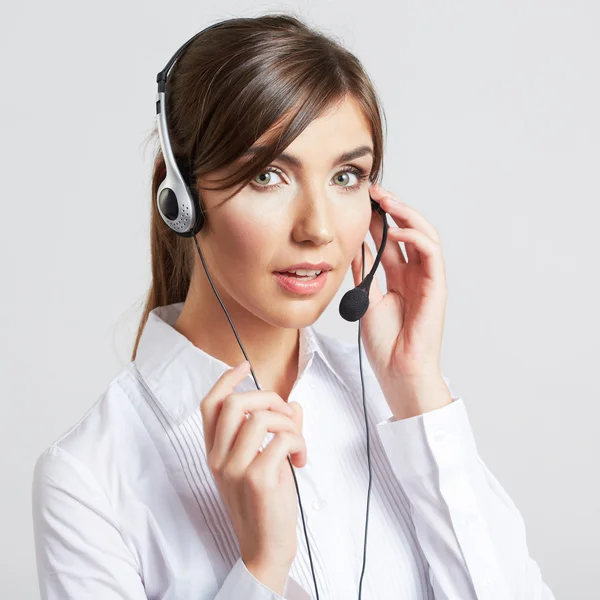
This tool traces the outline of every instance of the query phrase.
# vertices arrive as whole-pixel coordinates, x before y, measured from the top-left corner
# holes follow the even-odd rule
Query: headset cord
[[[369,514],[370,495],[372,479],[370,453],[370,440],[366,406],[365,395],[365,391],[362,366],[361,323],[362,325],[362,317],[358,321],[358,338],[359,360],[359,368],[360,372],[364,414],[365,416],[365,423],[367,443],[367,453],[369,477],[365,526],[365,532],[363,556],[363,563],[359,586],[359,600],[362,598],[362,585],[366,564],[367,538]],[[361,281],[364,280],[365,264],[365,244],[363,241],[362,248],[362,270]]]
[[[246,360],[249,362],[252,376],[258,390],[262,389],[258,382],[253,369],[246,352],[229,315],[214,285],[209,273],[197,240],[195,235],[192,235],[194,241],[208,279],[212,288],[220,303],[227,317]],[[308,541],[308,537],[302,504],[295,472],[289,453],[287,459],[291,469],[298,498],[303,527],[308,550],[309,558],[317,600],[319,600],[319,596],[318,591],[310,547]]]
[[[365,527],[365,539],[364,546],[363,565],[359,588],[359,600],[360,600],[362,592],[362,582],[365,570],[366,558],[366,550],[369,504],[369,500],[371,485],[371,470],[369,436],[365,397],[364,383],[362,369],[361,346],[360,334],[361,330],[361,319],[359,319],[358,337],[359,351],[359,363],[365,419],[367,434],[367,448],[369,472],[369,481],[367,501],[367,513]],[[250,365],[250,370],[256,386],[258,390],[262,389],[258,382],[247,354],[239,337],[228,312],[221,299],[215,287],[207,267],[196,237],[192,235],[204,269],[210,284],[219,302],[225,313],[244,356]],[[309,558],[316,596],[316,600],[319,600],[319,595],[311,552],[308,537],[303,509],[297,480],[294,468],[288,453],[287,459],[291,469],[298,498],[303,527]],[[362,247],[362,279],[364,279],[364,241]]]

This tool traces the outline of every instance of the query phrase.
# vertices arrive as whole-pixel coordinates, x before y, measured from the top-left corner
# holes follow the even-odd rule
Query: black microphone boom
[[[340,315],[346,320],[352,322],[359,320],[364,315],[368,308],[369,304],[369,291],[376,270],[379,264],[387,241],[388,225],[386,214],[377,202],[371,199],[372,208],[378,212],[382,217],[383,221],[383,230],[382,241],[373,265],[369,273],[358,286],[346,292],[340,301],[339,310]]]

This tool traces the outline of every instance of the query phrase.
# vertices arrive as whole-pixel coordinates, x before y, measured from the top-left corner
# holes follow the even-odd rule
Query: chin
[[[298,329],[309,326],[315,323],[324,311],[324,309],[310,301],[302,306],[291,306],[290,302],[279,305],[276,309],[269,311],[268,309],[263,319],[273,326],[285,329]]]

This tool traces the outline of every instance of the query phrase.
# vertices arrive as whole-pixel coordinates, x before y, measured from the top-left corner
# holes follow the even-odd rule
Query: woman
[[[34,525],[41,598],[198,599],[349,598],[432,599],[553,599],[526,545],[524,524],[516,507],[479,457],[462,398],[453,398],[439,364],[446,299],[445,271],[438,232],[422,215],[376,184],[382,165],[383,132],[377,96],[359,61],[342,46],[289,14],[225,20],[198,35],[177,61],[166,85],[170,142],[181,171],[202,202],[204,224],[193,237],[175,234],[159,211],[160,185],[166,177],[163,153],[157,152],[152,183],[152,282],[130,364],[119,373],[85,416],[37,459],[33,484]],[[375,262],[364,241],[369,232],[380,248],[384,226],[370,198],[393,219],[381,261],[387,278],[385,296],[374,280],[360,332],[368,361],[362,362],[358,348],[317,332],[312,325],[335,296],[350,264],[356,286]],[[370,439],[362,422],[364,411],[378,433]],[[252,365],[245,365],[232,322]],[[363,401],[359,364],[364,368],[365,405]]]

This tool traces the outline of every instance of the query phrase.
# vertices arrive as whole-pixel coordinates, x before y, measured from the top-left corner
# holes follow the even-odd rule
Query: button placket
[[[479,519],[477,515],[473,513],[469,514],[467,514],[464,518],[464,523],[467,527],[472,528],[477,524]]]
[[[305,516],[309,522],[313,519],[322,515],[328,503],[320,492],[314,473],[314,468],[309,440],[307,439],[308,452],[306,465],[296,471],[299,482],[299,489]],[[317,387],[314,377],[305,369],[297,385],[290,394],[289,401],[295,400],[295,396],[305,394],[311,398],[314,397],[314,391]],[[298,402],[309,411],[310,402],[306,402],[302,399]],[[307,419],[305,414],[304,424],[306,424]]]
[[[319,511],[322,509],[323,505],[323,501],[321,501],[317,498],[318,499],[314,499],[311,505],[311,508],[315,511]]]
[[[319,487],[314,474],[314,468],[310,456],[308,456],[306,466],[297,470],[299,482],[299,489],[305,516],[309,522],[316,518],[320,518],[328,504],[325,498],[319,491]]]

